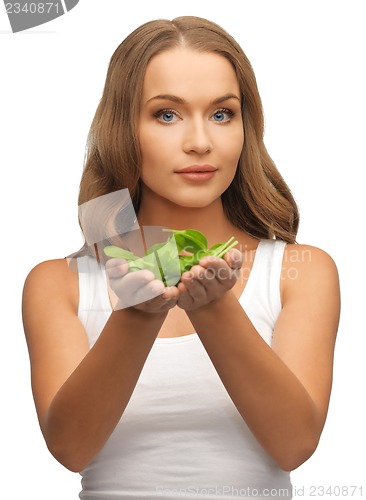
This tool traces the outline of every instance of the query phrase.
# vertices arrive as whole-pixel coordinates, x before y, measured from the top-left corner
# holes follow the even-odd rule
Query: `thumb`
[[[233,248],[226,254],[225,255],[225,259],[229,266],[233,269],[237,269],[241,268],[243,261],[243,256],[241,252],[237,249]]]

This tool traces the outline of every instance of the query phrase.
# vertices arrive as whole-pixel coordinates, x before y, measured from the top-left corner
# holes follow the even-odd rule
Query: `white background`
[[[301,227],[298,240],[322,248],[332,255],[339,267],[343,301],[341,322],[336,349],[334,385],[328,420],[318,449],[309,461],[291,474],[297,497],[311,498],[311,487],[332,487],[334,496],[346,497],[346,490],[339,492],[336,487],[359,486],[366,495],[364,452],[365,440],[364,384],[366,379],[364,358],[365,340],[365,269],[365,213],[363,200],[364,186],[361,177],[365,168],[365,56],[366,38],[364,1],[280,1],[242,0],[237,2],[163,1],[82,0],[70,13],[45,25],[13,35],[4,10],[0,5],[0,45],[1,77],[0,81],[1,247],[1,391],[1,488],[8,500],[33,497],[39,500],[59,500],[76,499],[80,489],[79,476],[68,471],[55,461],[46,448],[38,426],[30,388],[28,355],[21,322],[21,293],[26,274],[39,262],[68,255],[80,247],[82,239],[77,220],[77,197],[87,133],[101,94],[110,57],[117,46],[134,28],[148,20],[186,15],[202,16],[219,23],[239,41],[254,66],[265,111],[267,148],[292,190],[301,208]],[[357,489],[352,498],[361,496]]]

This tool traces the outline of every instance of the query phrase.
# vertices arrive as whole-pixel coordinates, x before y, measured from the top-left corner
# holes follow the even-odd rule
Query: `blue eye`
[[[174,114],[170,112],[165,112],[163,113],[162,113],[161,117],[163,120],[163,121],[167,122],[171,122],[173,120],[174,116]]]
[[[176,117],[176,113],[173,110],[169,109],[163,109],[154,113],[154,117],[158,119],[161,122],[166,124],[171,123],[173,122]]]
[[[215,112],[212,116],[215,122],[227,122],[231,119],[234,114],[233,112],[227,109],[223,109]]]
[[[218,112],[213,115],[216,121],[223,121],[225,118],[224,114],[222,112]]]

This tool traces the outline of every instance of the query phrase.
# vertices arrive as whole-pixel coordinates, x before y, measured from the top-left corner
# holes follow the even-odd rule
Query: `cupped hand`
[[[178,306],[186,311],[190,311],[206,305],[214,300],[221,298],[224,294],[234,286],[239,277],[243,259],[242,253],[236,249],[231,249],[223,258],[213,257],[205,257],[200,260],[198,265],[193,266],[190,271],[182,274],[181,281],[178,285],[179,295],[177,302]]]
[[[115,310],[131,307],[149,313],[162,313],[167,311],[176,305],[179,294],[177,287],[165,287],[162,281],[155,278],[154,273],[148,270],[129,271],[127,260],[111,258],[106,263],[106,272],[109,286],[115,296],[113,308]]]

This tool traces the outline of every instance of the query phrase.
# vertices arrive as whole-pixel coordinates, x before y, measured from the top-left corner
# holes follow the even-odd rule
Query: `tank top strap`
[[[90,256],[77,257],[79,284],[79,299],[78,316],[86,331],[90,346],[94,344],[112,311],[109,300],[105,268],[98,263],[96,259]]]
[[[282,265],[286,243],[281,240],[271,240],[261,240],[257,248],[256,253],[248,281],[241,298],[240,302],[250,318],[258,325],[264,325],[267,332],[266,338],[269,343],[270,339],[270,332],[273,331],[274,326],[282,307],[280,289],[281,281]]]
[[[287,243],[281,240],[276,240],[273,246],[272,252],[271,263],[272,261],[269,284],[270,294],[272,300],[273,310],[279,314],[282,308],[281,293],[282,265],[283,267],[284,254]]]

